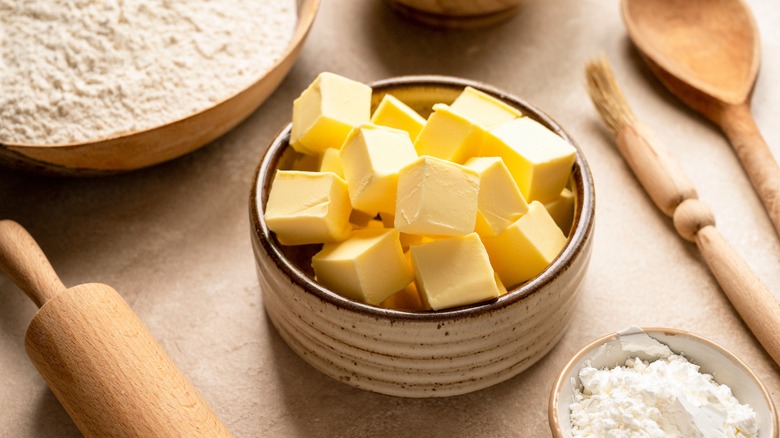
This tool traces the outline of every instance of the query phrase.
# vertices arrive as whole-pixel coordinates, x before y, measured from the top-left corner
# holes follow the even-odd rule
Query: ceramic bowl
[[[385,0],[391,7],[402,15],[418,22],[435,27],[446,28],[474,28],[492,25],[507,19],[516,13],[524,0]]]
[[[729,386],[738,400],[751,406],[756,413],[760,438],[778,438],[778,420],[774,405],[767,390],[758,378],[745,363],[723,347],[709,340],[688,332],[667,328],[645,328],[641,330],[652,338],[666,345],[676,354],[681,354],[692,363],[700,366],[700,372],[711,374],[716,382]],[[559,374],[551,391],[549,405],[549,421],[554,438],[572,437],[569,406],[572,402],[575,388],[580,384],[578,376],[579,372],[587,363],[596,368],[612,368],[619,365],[625,365],[626,359],[637,356],[645,360],[655,360],[657,356],[627,352],[621,346],[621,338],[625,341],[630,336],[636,336],[637,329],[608,335],[593,342],[581,349],[564,367]]]
[[[587,163],[579,150],[570,181],[575,198],[575,218],[564,250],[545,271],[493,302],[443,311],[414,313],[379,308],[351,301],[319,285],[310,266],[310,258],[318,250],[317,246],[282,247],[262,220],[269,189],[276,170],[289,168],[295,154],[289,144],[289,124],[270,145],[258,168],[250,197],[251,236],[266,313],[282,338],[306,361],[327,375],[352,386],[390,395],[412,397],[447,396],[466,393],[487,387],[515,376],[543,357],[562,337],[575,310],[579,288],[590,257],[594,219],[594,194],[592,178]],[[462,79],[434,76],[415,76],[384,80],[373,84],[373,106],[377,105],[385,93],[392,93],[426,118],[435,102],[451,103],[467,84],[495,96],[548,127],[573,144],[572,139],[548,116],[524,101],[494,88]]]
[[[260,106],[279,85],[291,68],[298,56],[318,10],[319,0],[297,0],[298,19],[289,44],[281,58],[264,74],[246,88],[207,108],[178,120],[172,120],[152,128],[82,142],[62,144],[20,144],[0,143],[0,165],[38,173],[62,175],[97,175],[117,173],[154,165],[183,155],[207,144],[233,128]]]

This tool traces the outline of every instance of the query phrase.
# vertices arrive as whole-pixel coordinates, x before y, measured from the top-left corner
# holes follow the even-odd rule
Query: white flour
[[[698,372],[698,367],[679,355],[673,355],[650,363],[637,359],[629,359],[624,367],[598,370],[592,367],[586,367],[581,370],[579,376],[583,386],[581,391],[576,389],[574,400],[570,407],[573,436],[624,437],[757,437],[756,414],[749,406],[741,404],[733,397],[730,387],[713,382],[712,376]]]
[[[0,0],[0,143],[50,144],[85,141],[156,126],[192,114],[228,97],[250,84],[279,59],[290,41],[296,20],[295,0]]]

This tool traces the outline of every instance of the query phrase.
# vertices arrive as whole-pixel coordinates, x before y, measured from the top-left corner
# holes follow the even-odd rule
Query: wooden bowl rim
[[[733,362],[757,385],[768,407],[772,425],[771,436],[778,437],[778,417],[770,393],[761,380],[746,363],[725,347],[713,341],[688,331],[673,328],[655,327],[641,327],[640,329],[647,334],[658,333],[675,336],[682,336],[711,347]],[[548,418],[551,430],[555,438],[560,438],[564,437],[558,417],[558,407],[561,390],[569,373],[573,368],[581,363],[585,355],[604,344],[621,336],[621,332],[614,332],[594,340],[583,347],[568,360],[557,375],[551,389],[548,405]]]
[[[287,148],[292,124],[288,124],[269,145],[255,172],[250,194],[249,204],[252,238],[256,249],[265,251],[282,273],[303,290],[325,302],[370,317],[388,319],[392,322],[397,320],[416,321],[442,321],[470,317],[477,317],[503,309],[517,303],[541,290],[569,269],[574,259],[581,255],[593,231],[595,210],[595,194],[591,172],[581,150],[571,137],[549,116],[524,100],[493,87],[475,81],[453,77],[434,75],[412,75],[380,80],[369,84],[375,92],[390,92],[395,88],[415,86],[447,87],[460,89],[470,86],[494,96],[521,110],[525,116],[531,117],[555,132],[578,150],[573,171],[577,200],[573,226],[563,251],[541,274],[513,289],[503,296],[494,301],[451,309],[427,312],[410,312],[381,308],[353,301],[327,289],[311,279],[284,256],[276,240],[259,214],[267,201],[267,193],[258,183],[269,186],[275,169],[282,152]]]
[[[227,103],[239,95],[254,87],[282,65],[294,52],[297,47],[302,43],[313,24],[321,0],[296,0],[296,23],[287,46],[279,59],[275,62],[256,79],[239,90],[211,105],[189,114],[148,128],[112,134],[97,138],[84,141],[64,143],[39,144],[31,143],[13,143],[0,141],[0,147],[19,149],[78,148],[93,146],[107,142],[127,139],[134,136],[154,131],[162,131],[185,120],[199,115]],[[301,11],[310,9],[314,12],[302,15]]]

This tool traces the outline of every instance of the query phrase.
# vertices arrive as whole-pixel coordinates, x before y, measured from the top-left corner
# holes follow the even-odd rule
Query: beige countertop
[[[489,29],[447,33],[403,21],[379,1],[325,0],[300,58],[280,88],[248,120],[214,143],[183,158],[148,169],[116,176],[90,179],[47,178],[0,169],[0,217],[18,220],[36,237],[66,285],[102,281],[120,292],[236,436],[364,437],[548,436],[547,401],[554,376],[577,349],[598,337],[631,325],[672,327],[691,331],[729,347],[759,375],[776,401],[780,401],[780,369],[774,365],[742,323],[707,270],[695,246],[678,238],[670,221],[655,209],[615,150],[584,90],[583,66],[588,59],[605,51],[638,115],[670,147],[714,211],[719,229],[780,299],[780,242],[724,136],[713,126],[677,102],[653,79],[626,37],[616,0],[528,0],[517,16]],[[519,376],[491,388],[463,396],[441,399],[402,399],[365,392],[327,378],[299,358],[280,338],[265,316],[249,238],[248,199],[253,172],[267,144],[291,117],[292,100],[324,69],[366,82],[404,74],[446,74],[489,83],[534,103],[556,119],[578,141],[593,171],[597,197],[595,243],[578,310],[565,337],[547,356]],[[35,307],[4,275],[0,280],[0,437],[78,436],[78,431],[25,355],[22,339]],[[749,0],[762,34],[763,64],[754,97],[754,115],[775,155],[780,157],[780,88],[773,84],[780,74],[780,11],[773,0]]]

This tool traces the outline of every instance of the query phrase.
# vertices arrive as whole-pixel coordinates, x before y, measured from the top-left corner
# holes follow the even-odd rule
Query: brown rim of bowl
[[[779,429],[777,413],[770,394],[764,384],[746,363],[720,344],[690,332],[678,329],[657,327],[640,327],[645,333],[660,332],[669,335],[676,336],[681,335],[711,346],[722,353],[745,371],[748,376],[757,384],[769,408],[773,432],[773,437],[777,438]],[[579,363],[585,355],[595,348],[619,336],[618,331],[604,336],[591,342],[582,348],[561,368],[554,382],[550,393],[548,405],[548,418],[551,430],[555,438],[563,438],[562,429],[558,419],[558,410],[559,396],[564,380],[574,366]]]
[[[160,130],[189,118],[208,111],[232,99],[255,85],[262,80],[271,72],[279,68],[283,61],[288,58],[294,49],[303,42],[312,26],[320,5],[320,0],[296,0],[296,23],[290,36],[290,40],[284,51],[277,60],[256,79],[239,90],[208,106],[189,114],[148,128],[111,134],[105,136],[84,141],[61,143],[13,143],[0,141],[0,146],[12,148],[74,148],[132,136],[142,132]],[[306,2],[310,2],[313,13],[304,17],[305,21],[301,19],[301,7]],[[102,174],[101,170],[97,170],[97,174]],[[109,170],[105,173],[115,173]],[[48,162],[43,164],[48,167]]]
[[[566,132],[549,116],[523,100],[490,86],[473,81],[453,77],[432,75],[394,77],[369,84],[375,92],[390,92],[394,89],[415,86],[448,87],[459,90],[469,86],[490,94],[519,109],[526,115],[541,123],[558,134],[578,150],[572,175],[577,193],[573,226],[563,251],[541,274],[515,288],[496,300],[453,309],[430,312],[410,312],[381,308],[353,301],[323,287],[307,276],[283,255],[276,240],[258,213],[264,209],[268,194],[257,198],[258,182],[270,183],[282,150],[288,146],[291,124],[287,125],[271,143],[256,170],[250,194],[250,218],[254,232],[252,233],[253,245],[259,245],[271,257],[282,272],[303,289],[323,301],[372,317],[393,320],[441,321],[464,317],[475,317],[482,314],[504,308],[534,294],[568,269],[572,260],[582,252],[585,243],[592,231],[594,222],[595,204],[592,175],[580,148]]]

